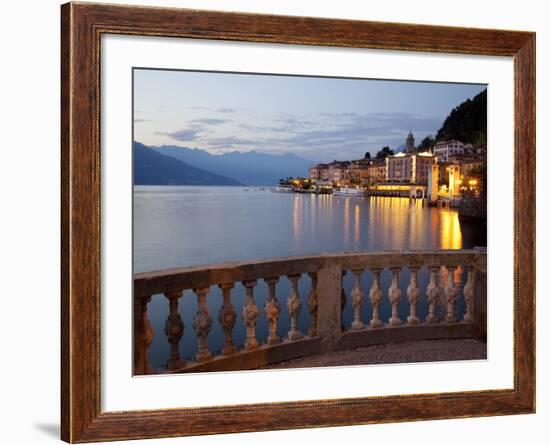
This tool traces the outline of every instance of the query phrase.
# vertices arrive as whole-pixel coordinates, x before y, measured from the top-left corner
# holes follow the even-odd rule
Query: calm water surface
[[[484,225],[461,223],[455,210],[426,207],[403,198],[367,197],[274,193],[269,191],[239,187],[148,186],[135,186],[134,191],[134,272],[235,261],[330,252],[387,250],[460,249],[486,245],[486,229]],[[169,354],[169,346],[163,331],[168,309],[167,299],[159,294],[153,297],[149,307],[149,314],[155,335],[151,349],[152,366],[163,366]],[[196,339],[192,326],[192,320],[197,308],[196,297],[188,290],[179,304],[186,331],[181,343],[181,354],[190,359],[196,350]],[[209,340],[211,351],[219,350],[223,344],[223,334],[216,319],[222,299],[218,288],[213,286],[207,303],[214,321]],[[286,335],[289,323],[283,307],[291,285],[282,277],[276,290],[283,310],[278,328],[280,336]],[[348,273],[344,285],[349,299],[344,314],[344,323],[349,324],[352,314],[349,297],[353,278]],[[256,304],[262,309],[267,293],[267,286],[260,279],[255,290]],[[239,314],[244,300],[244,287],[237,283],[233,291],[233,302]],[[310,323],[307,304],[303,304],[299,324],[305,333]],[[244,343],[245,332],[239,319],[233,331],[236,344]],[[258,338],[265,339],[267,330],[267,323],[262,313],[257,328]],[[300,279],[300,293],[305,303],[309,289],[309,277]],[[423,300],[429,278],[424,270],[418,275]],[[400,285],[405,296],[409,273],[405,270],[400,277]],[[387,290],[391,274],[387,270],[381,275],[382,288]],[[361,279],[366,292],[373,280],[367,271]],[[383,319],[389,317],[391,311],[387,302],[380,308]],[[365,303],[362,316],[365,322],[370,318],[371,309]],[[405,297],[400,309],[403,319],[408,312],[408,304]],[[425,316],[425,302],[419,302],[419,316]],[[460,287],[463,277],[457,272],[455,281]],[[461,302],[457,304],[458,312],[464,310]]]

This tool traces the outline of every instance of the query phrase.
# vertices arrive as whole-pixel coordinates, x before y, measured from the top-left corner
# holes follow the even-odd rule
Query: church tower
[[[406,144],[405,153],[416,153],[414,136],[413,135],[411,131],[410,130],[406,140]]]

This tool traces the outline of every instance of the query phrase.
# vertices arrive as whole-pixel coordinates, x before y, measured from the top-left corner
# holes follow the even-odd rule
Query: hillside
[[[134,185],[216,185],[220,186],[225,185],[243,185],[236,180],[201,169],[192,166],[175,158],[161,154],[149,148],[138,142],[134,142]]]
[[[436,136],[437,141],[457,139],[465,143],[480,144],[486,144],[487,136],[487,91],[486,89],[473,98],[462,103],[451,111]]]
[[[276,185],[280,179],[290,176],[307,176],[309,168],[312,162],[293,154],[275,155],[255,151],[243,152],[232,152],[220,155],[213,155],[203,150],[177,146],[162,146],[160,147],[152,147],[156,152],[173,157],[190,165],[220,175],[232,178],[243,184],[255,186],[269,186]]]

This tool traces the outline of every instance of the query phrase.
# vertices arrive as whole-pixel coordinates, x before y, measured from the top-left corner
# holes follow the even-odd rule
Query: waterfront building
[[[327,181],[329,180],[328,169],[328,164],[324,164],[320,163],[322,164],[317,164],[313,165],[309,168],[308,177],[312,180]]]
[[[337,184],[342,185],[349,185],[350,181],[349,169],[351,164],[351,161],[338,161],[334,160],[334,161],[328,164],[328,179]]]
[[[475,155],[474,148],[473,144],[469,143],[468,143],[464,145],[464,154],[467,155]]]
[[[461,169],[461,172],[464,177],[468,177],[472,171],[480,170],[486,163],[486,158],[483,156],[471,156],[469,157],[463,156],[459,157],[454,157],[450,159],[453,163],[459,165]]]
[[[386,181],[397,182],[405,182],[419,184],[427,184],[428,180],[428,173],[430,168],[436,161],[435,156],[428,152],[409,154],[402,152],[395,155],[386,157]]]
[[[364,184],[368,183],[368,175],[369,173],[368,168],[371,161],[367,159],[361,159],[359,160],[355,160],[351,161],[349,168],[349,179],[352,184]]]
[[[367,183],[372,184],[378,183],[382,182],[386,180],[387,172],[386,163],[385,159],[375,159],[370,161],[367,167]]]
[[[486,156],[487,154],[487,148],[486,144],[474,144],[472,148],[474,154],[480,156]]]
[[[460,191],[462,182],[461,175],[461,170],[459,165],[454,165],[448,168],[449,173],[448,192],[448,196],[451,201],[456,198],[460,197]]]
[[[439,166],[436,162],[429,167],[428,173],[428,179],[427,196],[429,202],[436,202],[439,198]]]
[[[448,176],[449,168],[449,167],[453,165],[453,163],[451,162],[439,161],[437,163],[439,166],[439,184],[447,184],[449,179],[449,174]]]
[[[427,186],[422,184],[400,183],[381,182],[373,185],[369,187],[369,194],[372,196],[387,196],[396,197],[419,198],[423,199],[426,196]]]
[[[465,144],[458,140],[441,141],[436,143],[433,148],[433,152],[439,161],[449,161],[449,158],[454,155],[463,155],[465,151]]]
[[[470,164],[452,164],[444,168],[446,175],[446,180],[439,188],[438,194],[440,199],[444,201],[448,201],[451,206],[459,206],[465,196],[470,199],[474,197],[479,198],[484,188],[484,178],[483,174],[477,173],[472,174],[471,171],[464,171],[464,167]]]
[[[319,165],[321,164],[311,165],[308,171],[308,178],[312,180],[316,180],[320,179],[319,176]]]
[[[310,189],[317,193],[326,194],[331,193],[333,189],[333,185],[332,181],[324,180],[315,180]]]
[[[455,164],[460,164],[468,162],[474,160],[474,156],[466,154],[457,154],[453,155],[449,155],[448,160],[448,162]]]

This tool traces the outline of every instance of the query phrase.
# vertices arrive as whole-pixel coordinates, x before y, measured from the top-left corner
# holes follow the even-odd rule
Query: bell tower
[[[415,140],[411,130],[409,133],[406,140],[406,145],[405,152],[408,153],[414,153],[416,152],[415,145]]]

